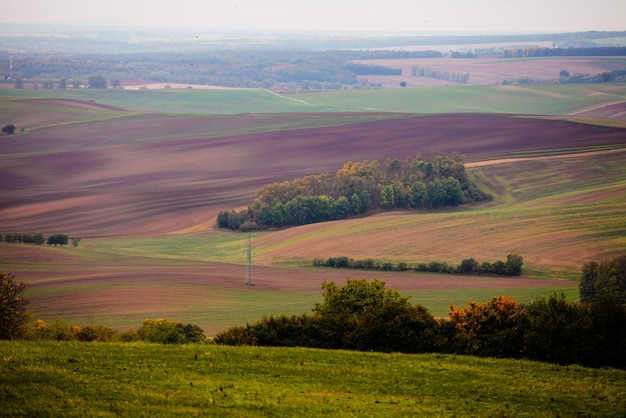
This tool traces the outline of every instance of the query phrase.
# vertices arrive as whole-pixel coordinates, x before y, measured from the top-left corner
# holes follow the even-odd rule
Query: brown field
[[[405,81],[408,87],[448,85],[455,85],[455,82],[425,77],[413,76],[411,70],[414,65],[437,71],[448,71],[452,73],[470,73],[468,84],[501,84],[504,79],[512,81],[524,78],[530,78],[538,80],[549,80],[558,79],[561,70],[567,70],[571,75],[578,74],[598,74],[606,71],[623,70],[626,66],[626,58],[622,57],[557,57],[519,58],[491,58],[457,59],[445,57],[444,58],[410,59],[366,60],[357,61],[364,64],[379,65],[402,69],[402,76],[361,76],[371,82],[380,83],[385,87],[398,87],[401,81]]]
[[[595,126],[564,121],[524,118],[506,115],[461,114],[407,117],[401,119],[372,121],[338,126],[212,137],[211,125],[219,129],[236,124],[243,126],[259,123],[253,115],[214,118],[141,115],[67,126],[52,127],[5,139],[0,142],[0,175],[3,193],[0,199],[0,232],[40,231],[47,234],[59,231],[83,237],[159,234],[177,232],[199,225],[210,226],[220,210],[235,208],[249,203],[260,186],[271,182],[288,180],[305,175],[336,171],[347,161],[402,159],[409,155],[457,151],[466,155],[468,162],[491,159],[531,150],[558,150],[624,144],[624,129]]]
[[[327,171],[334,172],[346,161],[402,159],[410,154],[459,151],[472,163],[532,151],[572,152],[608,146],[623,147],[626,141],[625,129],[538,118],[476,114],[417,116],[350,123],[334,126],[261,132],[263,120],[279,125],[298,115],[249,115],[213,117],[177,116],[126,113],[118,109],[95,109],[115,113],[115,118],[33,130],[0,140],[0,233],[19,232],[65,233],[85,238],[77,249],[0,244],[0,270],[17,273],[18,279],[29,283],[29,297],[37,316],[49,321],[60,318],[76,323],[96,322],[122,328],[139,324],[145,318],[168,317],[199,324],[210,334],[231,325],[254,320],[268,314],[301,313],[319,300],[321,281],[330,280],[341,283],[347,276],[382,279],[390,286],[418,296],[422,292],[445,290],[459,292],[448,300],[464,304],[475,289],[574,288],[575,282],[531,279],[484,278],[402,273],[366,272],[257,265],[254,270],[255,288],[243,285],[244,266],[179,258],[133,256],[90,250],[88,243],[104,238],[157,237],[185,233],[205,234],[213,227],[218,211],[242,206],[253,200],[255,190],[264,184]],[[293,245],[290,256],[310,258],[318,248]],[[94,103],[52,102],[57,108],[90,110]],[[260,264],[280,261],[280,249],[257,254]],[[272,245],[273,234],[267,234],[257,240],[269,249]],[[252,133],[221,134],[237,127]],[[280,234],[307,233],[302,228]]]
[[[610,119],[619,120],[626,120],[626,102],[620,102],[601,106],[581,112],[575,114],[575,116],[581,117],[598,118]]]
[[[16,272],[16,278],[29,284],[27,294],[36,317],[50,322],[60,318],[75,324],[97,323],[121,329],[139,326],[144,319],[164,317],[197,324],[210,336],[229,327],[259,320],[264,315],[300,314],[310,310],[314,303],[321,301],[321,285],[325,280],[343,284],[347,277],[382,280],[391,288],[400,290],[404,295],[413,295],[413,303],[426,303],[420,298],[430,291],[453,290],[457,293],[446,298],[446,303],[464,304],[472,299],[471,292],[495,288],[497,292],[508,294],[515,289],[528,287],[534,289],[536,295],[575,286],[575,282],[516,278],[476,277],[447,275],[359,271],[313,268],[295,268],[257,265],[253,267],[254,287],[244,285],[244,269],[243,265],[98,254],[80,248],[73,250],[10,244],[0,244],[0,265],[3,270]]]

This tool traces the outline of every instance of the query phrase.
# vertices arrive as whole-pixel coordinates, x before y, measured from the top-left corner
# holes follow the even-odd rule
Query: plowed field
[[[219,135],[220,130],[235,123],[250,129],[258,129],[258,118],[242,116],[213,118],[201,117],[136,116],[42,129],[0,141],[0,177],[2,184],[0,203],[0,232],[42,231],[45,235],[59,231],[84,237],[154,234],[168,233],[212,224],[218,211],[246,205],[254,199],[255,190],[265,184],[323,172],[334,172],[348,161],[403,159],[409,155],[459,151],[466,155],[468,162],[547,150],[573,150],[625,144],[625,129],[587,125],[562,121],[515,117],[506,115],[452,114],[371,121],[337,126],[228,135]]]

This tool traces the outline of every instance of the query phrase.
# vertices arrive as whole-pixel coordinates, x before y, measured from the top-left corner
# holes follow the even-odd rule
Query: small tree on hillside
[[[16,129],[14,124],[6,124],[2,129],[2,133],[4,133],[10,135],[14,134]]]
[[[0,273],[0,339],[5,340],[10,340],[22,337],[26,331],[26,324],[29,320],[30,316],[26,309],[28,302],[22,295],[26,287],[26,283],[16,282],[14,276],[11,274]]]

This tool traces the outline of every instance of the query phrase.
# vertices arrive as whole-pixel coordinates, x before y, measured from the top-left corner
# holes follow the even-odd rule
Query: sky
[[[488,33],[555,32],[626,30],[626,0],[392,0],[171,0],[21,0],[7,2],[2,8],[0,21],[19,23],[72,23],[111,19],[134,25],[154,27],[176,27],[218,29],[252,29],[275,30],[386,32],[416,32]]]

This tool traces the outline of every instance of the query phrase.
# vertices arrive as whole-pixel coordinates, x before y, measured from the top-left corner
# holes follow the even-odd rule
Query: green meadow
[[[15,417],[40,416],[58,417],[111,416],[134,417],[140,416],[293,417],[433,416],[473,417],[478,416],[537,417],[572,416],[618,417],[626,415],[626,371],[613,369],[590,369],[577,366],[561,366],[521,360],[507,360],[436,354],[410,355],[286,348],[232,347],[209,345],[168,346],[139,343],[100,343],[0,341],[0,376],[1,415]]]
[[[0,109],[6,111],[7,105],[1,103],[6,97],[25,98],[58,98],[88,101],[138,110],[165,113],[200,114],[225,114],[295,112],[315,113],[322,112],[364,112],[441,113],[500,113],[525,114],[564,115],[626,99],[626,84],[622,83],[606,84],[555,85],[541,86],[513,86],[491,85],[436,87],[397,89],[331,91],[278,94],[263,90],[102,90],[98,89],[26,90],[0,89]]]

